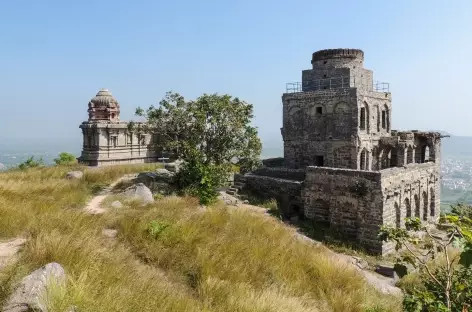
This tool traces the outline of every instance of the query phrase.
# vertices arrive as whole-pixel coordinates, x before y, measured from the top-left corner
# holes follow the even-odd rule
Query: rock
[[[115,201],[111,203],[111,207],[117,209],[122,208],[123,206],[123,204],[119,201]]]
[[[15,289],[11,296],[7,299],[2,311],[7,312],[21,312],[36,311],[43,312],[47,311],[47,305],[46,298],[47,292],[47,287],[52,284],[59,285],[63,285],[65,282],[65,273],[63,267],[59,264],[54,262],[45,265],[32,273],[21,280],[19,284]]]
[[[361,258],[360,257],[352,256],[353,260],[353,264],[355,264],[358,268],[362,269],[366,269],[368,266],[368,262]]]
[[[183,161],[179,160],[177,160],[171,163],[167,163],[164,165],[165,169],[166,169],[175,173],[179,172],[181,167],[182,167],[183,163]]]
[[[154,202],[154,200],[153,195],[149,188],[147,187],[142,183],[136,183],[138,184],[129,187],[125,190],[123,194],[127,197],[131,199],[139,200],[145,203],[150,203]]]
[[[113,229],[103,229],[102,231],[102,235],[108,238],[115,238],[117,236],[118,232],[117,230]]]
[[[375,271],[380,274],[385,276],[393,278],[394,276],[394,265],[386,264],[382,264],[384,265],[378,265]]]
[[[0,270],[6,265],[7,265],[13,260],[14,260],[17,254],[26,241],[27,240],[22,238],[18,238],[13,240],[2,243],[0,243]]]
[[[83,172],[79,171],[71,171],[73,172],[68,172],[66,176],[67,179],[82,179],[83,175]]]

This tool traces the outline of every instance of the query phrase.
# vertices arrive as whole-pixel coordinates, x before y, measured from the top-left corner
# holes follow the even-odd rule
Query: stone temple
[[[116,164],[145,163],[157,161],[156,153],[153,148],[152,136],[143,132],[143,128],[141,123],[135,123],[120,121],[120,106],[118,102],[107,89],[101,89],[94,98],[91,99],[88,104],[88,121],[83,122],[80,126],[83,136],[83,147],[81,155],[78,159],[79,162],[90,166],[100,166]]]
[[[296,216],[313,220],[316,224],[323,225],[372,252],[382,254],[390,252],[393,246],[379,241],[377,237],[380,228],[383,224],[404,228],[404,217],[417,216],[425,223],[438,219],[440,208],[440,133],[435,132],[405,131],[392,131],[392,97],[387,83],[374,83],[372,71],[364,68],[364,52],[357,49],[328,49],[313,53],[311,63],[313,68],[302,71],[302,83],[287,83],[287,91],[282,95],[283,125],[281,132],[284,144],[284,157],[264,160],[264,167],[239,178],[247,190],[269,197],[276,198],[281,204],[283,214],[288,217]]]

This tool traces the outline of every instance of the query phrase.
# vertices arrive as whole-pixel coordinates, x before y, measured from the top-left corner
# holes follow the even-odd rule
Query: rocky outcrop
[[[83,175],[83,172],[79,171],[70,171],[72,172],[68,172],[66,176],[67,179],[82,179]]]
[[[129,187],[124,191],[123,195],[129,198],[129,199],[142,201],[144,203],[150,203],[154,202],[153,194],[152,194],[151,190],[142,183],[136,183],[138,184]]]
[[[54,285],[64,285],[66,276],[63,267],[57,263],[49,263],[35,271],[21,280],[19,284],[11,295],[7,300],[2,310],[4,312],[22,312],[35,311],[44,312],[48,311],[46,298],[47,292],[47,287]]]

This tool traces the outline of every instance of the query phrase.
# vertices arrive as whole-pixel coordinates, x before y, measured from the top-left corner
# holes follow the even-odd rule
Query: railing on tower
[[[370,83],[368,79],[355,77],[341,76],[343,77],[338,77],[326,78],[308,81],[304,82],[305,83],[299,82],[286,83],[286,93],[293,93],[307,91],[330,90],[335,89],[356,87],[371,91],[382,92],[389,92],[389,83],[382,82],[378,82]]]

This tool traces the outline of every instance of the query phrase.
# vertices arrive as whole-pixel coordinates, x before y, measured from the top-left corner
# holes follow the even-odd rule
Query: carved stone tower
[[[88,107],[89,121],[96,121],[100,120],[109,121],[119,121],[120,107],[118,101],[114,98],[109,90],[105,89],[100,89],[96,96],[89,101]]]
[[[152,137],[142,131],[142,126],[139,122],[132,125],[127,122],[120,121],[120,106],[118,102],[107,89],[102,89],[88,102],[88,121],[84,122],[80,125],[83,135],[83,149],[81,155],[78,160],[90,166],[98,166],[114,164],[138,163],[157,162],[157,157],[153,146]]]
[[[372,166],[372,158],[363,154],[363,159],[358,155],[359,147],[364,146],[370,152],[373,146],[378,144],[380,137],[390,136],[391,112],[391,95],[388,91],[388,84],[382,83],[373,83],[373,71],[363,68],[364,54],[362,50],[354,49],[330,49],[313,52],[311,63],[312,69],[302,71],[302,83],[293,83],[287,84],[287,92],[283,96],[283,123],[282,134],[284,142],[284,155],[286,167],[295,168],[300,168],[311,165],[365,170],[369,170]]]

